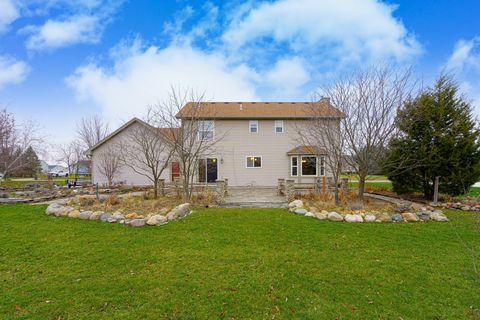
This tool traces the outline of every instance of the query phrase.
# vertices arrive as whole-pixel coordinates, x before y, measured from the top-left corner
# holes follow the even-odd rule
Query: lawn
[[[201,209],[185,219],[162,226],[139,229],[129,228],[122,225],[47,216],[43,212],[46,206],[0,205],[0,315],[7,319],[273,319],[478,319],[480,315],[480,278],[473,270],[473,261],[479,266],[480,234],[478,218],[472,213],[448,211],[451,223],[385,224],[351,224],[322,221],[291,214],[282,209]]]

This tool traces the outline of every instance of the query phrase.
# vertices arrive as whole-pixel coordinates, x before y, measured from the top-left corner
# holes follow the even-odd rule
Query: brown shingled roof
[[[283,119],[294,118],[301,119],[315,117],[342,117],[345,115],[334,107],[325,99],[316,103],[308,102],[209,102],[201,103],[198,112],[193,109],[197,104],[190,102],[185,105],[177,114],[177,118],[198,117],[209,119]]]
[[[314,146],[309,146],[303,145],[294,148],[286,153],[288,154],[286,155],[301,155],[310,154],[314,155],[325,154],[327,153],[325,149],[316,147]]]

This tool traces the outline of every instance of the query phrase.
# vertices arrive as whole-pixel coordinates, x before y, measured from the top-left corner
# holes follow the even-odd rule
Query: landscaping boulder
[[[363,219],[361,215],[359,214],[347,214],[344,219],[345,219],[346,222],[353,223],[363,222]]]
[[[471,209],[471,207],[466,205],[464,206],[462,206],[461,209],[463,211],[470,211]]]
[[[166,215],[166,217],[168,221],[175,220],[177,217],[175,213],[175,212],[172,211],[170,212]]]
[[[179,205],[173,209],[172,210],[171,212],[173,212],[175,216],[175,218],[180,218],[185,216],[189,214],[190,212],[190,205],[189,203],[186,203]]]
[[[110,220],[111,214],[105,213],[104,213],[100,215],[100,219],[99,220],[103,222],[108,222],[109,218]]]
[[[393,214],[391,218],[392,221],[395,222],[400,222],[404,221],[404,220],[401,214],[395,213],[397,214]]]
[[[80,211],[78,210],[72,210],[74,211],[70,211],[68,214],[68,217],[73,218],[78,218],[80,215]]]
[[[135,212],[132,213],[130,213],[125,216],[126,219],[136,219],[142,217],[140,216]]]
[[[167,223],[168,219],[164,216],[162,215],[153,215],[147,220],[147,224],[152,226],[159,225]]]
[[[427,211],[425,211],[417,213],[418,218],[423,221],[429,221],[431,219],[430,214],[431,216],[431,212]]]
[[[4,199],[9,198],[9,194],[7,193],[0,193],[0,198],[6,198]]]
[[[410,222],[417,222],[419,219],[416,214],[409,212],[405,212],[401,214],[401,215],[405,221]]]
[[[120,222],[121,220],[125,220],[125,218],[123,214],[121,212],[117,211],[107,219],[107,222],[113,223],[116,222]]]
[[[318,208],[314,207],[310,207],[309,210],[309,212],[314,213],[318,213],[319,212]]]
[[[380,214],[376,214],[376,221],[379,222],[391,222],[392,220],[392,219],[388,214],[384,213],[378,213]]]
[[[373,214],[365,214],[364,219],[365,222],[374,222],[376,220],[376,216]]]
[[[320,213],[314,213],[315,217],[320,220],[324,220],[327,219],[328,215],[328,213],[318,212]]]
[[[431,215],[431,219],[435,221],[443,222],[445,221],[449,221],[447,217],[442,213],[444,212],[438,211],[434,211]]]
[[[298,208],[293,211],[297,214],[301,215],[305,215],[307,212],[307,210],[302,208]]]
[[[343,216],[336,212],[330,212],[327,217],[331,221],[343,221]]]
[[[89,220],[91,215],[92,215],[92,211],[81,211],[79,217],[80,218],[78,219]]]
[[[308,212],[304,215],[307,217],[316,217],[314,213],[310,212]]]
[[[303,206],[303,201],[301,200],[295,200],[289,203],[289,208],[302,208]]]
[[[129,225],[133,227],[141,227],[145,226],[146,222],[146,219],[141,218],[139,219],[134,219],[129,222]]]
[[[409,212],[412,211],[412,204],[399,204],[395,209],[394,207],[394,211],[397,213]]]
[[[46,212],[47,215],[64,216],[68,214],[68,212],[72,211],[74,209],[71,207],[67,207],[55,202],[51,204],[47,207]]]
[[[89,220],[100,220],[101,215],[105,213],[101,211],[95,211],[97,212],[93,212],[90,216]]]

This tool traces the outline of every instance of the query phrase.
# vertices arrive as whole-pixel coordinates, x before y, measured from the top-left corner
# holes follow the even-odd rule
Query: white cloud
[[[449,58],[445,68],[456,72],[476,70],[480,70],[480,37],[477,37],[470,40],[459,40],[455,45],[454,50],[452,54]]]
[[[16,60],[12,58],[5,56],[0,56],[0,89],[8,84],[16,84],[22,82],[25,78],[29,70],[28,66],[25,62]]]
[[[264,77],[264,83],[267,84],[269,94],[272,98],[280,96],[284,98],[284,99],[293,100],[297,99],[302,96],[302,87],[311,79],[305,63],[298,56],[291,59],[282,59],[276,62],[276,63],[272,69],[267,71]]]
[[[393,17],[394,6],[375,0],[280,0],[272,2],[264,2],[248,11],[231,22],[223,37],[228,47],[237,50],[243,46],[257,42],[272,39],[276,43],[287,44],[290,49],[296,52],[300,52],[306,50],[321,51],[328,55],[340,55],[342,60],[351,60],[360,61],[364,58],[405,60],[417,55],[421,52],[421,47],[413,35],[408,33],[402,22]]]
[[[100,22],[99,18],[95,16],[85,15],[79,15],[70,17],[65,20],[48,20],[41,26],[30,26],[24,29],[24,32],[32,34],[28,39],[26,45],[28,49],[33,50],[54,49],[68,46],[73,44],[84,43],[94,43],[98,42],[102,33],[103,26]]]
[[[20,17],[20,13],[18,8],[16,4],[13,0],[0,0],[0,33],[4,32],[7,29],[10,24]]]
[[[245,65],[230,66],[224,56],[220,54],[208,54],[188,46],[180,46],[172,45],[163,49],[152,46],[143,49],[137,40],[135,43],[123,50],[115,50],[114,66],[110,69],[93,63],[80,67],[67,79],[67,83],[80,99],[92,101],[103,110],[106,116],[113,120],[126,119],[134,115],[142,115],[149,105],[162,101],[166,98],[171,85],[180,85],[184,87],[205,92],[207,97],[217,100],[258,100],[253,82],[256,73]]]
[[[453,72],[454,74],[460,82],[461,89],[472,99],[475,108],[478,114],[480,114],[480,88],[477,86],[480,81],[480,37],[474,37],[473,39],[469,40],[460,39],[455,45],[452,53],[444,67],[449,72]]]

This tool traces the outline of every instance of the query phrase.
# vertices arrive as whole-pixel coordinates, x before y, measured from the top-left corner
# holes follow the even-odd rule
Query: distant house
[[[49,173],[49,166],[47,162],[43,160],[40,160],[40,165],[42,174],[43,173]]]
[[[201,103],[200,126],[204,130],[200,133],[214,140],[218,137],[223,137],[215,144],[215,151],[201,156],[198,160],[196,182],[214,183],[217,179],[229,179],[229,186],[276,186],[279,178],[289,179],[299,182],[313,182],[316,178],[331,175],[326,164],[328,153],[313,146],[298,145],[298,128],[307,127],[307,121],[313,118],[325,118],[325,121],[339,121],[343,114],[329,104],[329,100],[325,99],[314,105],[317,110],[312,110],[312,104],[308,102],[215,102]],[[99,155],[106,150],[107,146],[113,146],[129,137],[125,134],[131,126],[146,125],[143,121],[135,118],[118,129],[105,139],[89,150],[92,161],[92,179],[94,183],[105,184],[107,179],[100,174],[99,165]],[[117,180],[130,185],[149,185],[150,181],[129,168],[123,168]],[[173,159],[161,177],[169,182],[179,176],[180,163]],[[176,116],[180,121],[189,121],[189,109],[193,104],[187,103]]]
[[[76,173],[82,175],[89,175],[91,172],[91,160],[82,160],[73,165],[74,170],[76,170],[76,172],[72,172],[72,173]]]

